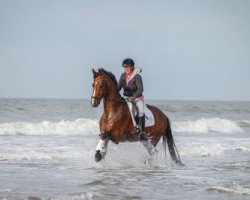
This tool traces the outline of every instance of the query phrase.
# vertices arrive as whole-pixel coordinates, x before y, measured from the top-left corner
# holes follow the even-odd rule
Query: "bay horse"
[[[167,143],[170,155],[173,161],[178,164],[182,165],[172,134],[170,122],[167,116],[159,109],[155,107],[150,105],[146,105],[152,112],[155,119],[155,125],[145,128],[145,132],[149,138],[146,140],[140,140],[139,134],[131,134],[134,127],[129,109],[126,101],[120,94],[118,90],[118,85],[117,81],[115,77],[112,73],[105,70],[102,68],[96,71],[92,68],[93,76],[94,81],[92,85],[93,89],[91,100],[91,104],[93,107],[97,107],[103,98],[103,103],[104,111],[101,117],[99,122],[100,134],[100,139],[96,149],[95,157],[95,161],[98,162],[105,158],[107,147],[110,140],[116,144],[123,141],[135,142],[140,141],[145,147],[150,155],[152,155],[156,152],[155,148],[162,136],[163,138],[163,145],[166,158],[166,143]]]

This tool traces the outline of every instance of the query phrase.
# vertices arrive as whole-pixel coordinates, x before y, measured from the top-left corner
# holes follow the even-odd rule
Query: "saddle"
[[[154,125],[155,123],[154,115],[153,115],[152,111],[148,108],[146,104],[144,104],[144,108],[145,120],[145,127],[149,127]],[[137,123],[138,125],[138,120],[139,120],[137,107],[133,104],[132,108],[132,112],[130,109],[130,112],[132,120],[134,126],[136,126]]]

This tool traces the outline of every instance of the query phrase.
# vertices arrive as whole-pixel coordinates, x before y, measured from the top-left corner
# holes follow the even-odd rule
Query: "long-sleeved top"
[[[141,69],[139,68],[135,68],[133,73],[129,80],[126,80],[126,75],[124,72],[121,76],[118,84],[118,88],[119,92],[123,87],[124,92],[123,95],[129,97],[135,97],[133,98],[141,97],[143,92],[143,84],[142,79],[139,73],[141,72]]]

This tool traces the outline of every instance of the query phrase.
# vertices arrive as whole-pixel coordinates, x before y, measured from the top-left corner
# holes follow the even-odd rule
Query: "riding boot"
[[[139,123],[138,123],[140,131],[140,139],[143,140],[147,140],[147,136],[144,131],[145,129],[145,115],[141,116],[143,117],[139,117]]]

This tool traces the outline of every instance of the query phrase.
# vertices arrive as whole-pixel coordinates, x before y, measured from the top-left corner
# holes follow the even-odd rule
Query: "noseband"
[[[101,98],[93,96],[91,96],[91,99],[95,99],[99,101],[101,101]]]

